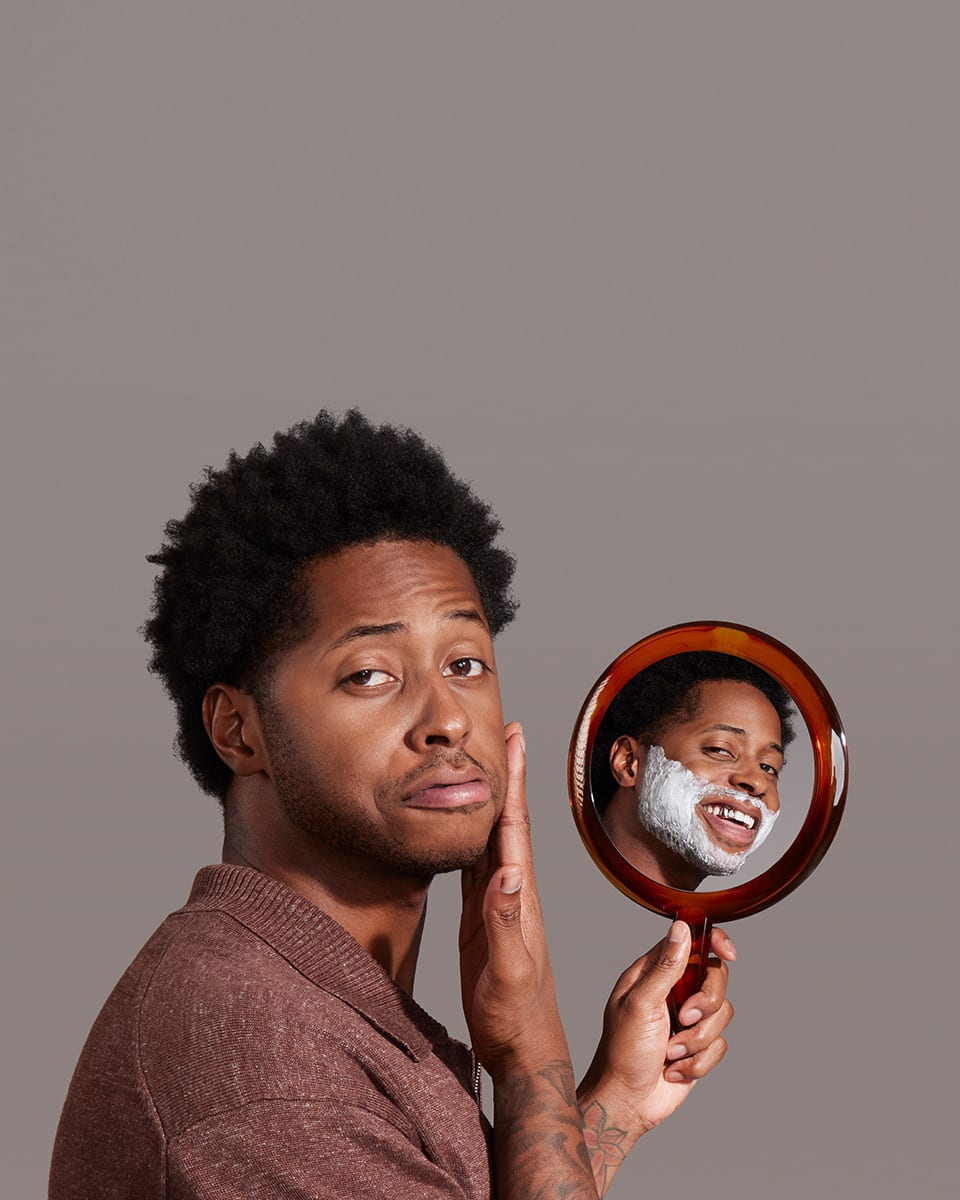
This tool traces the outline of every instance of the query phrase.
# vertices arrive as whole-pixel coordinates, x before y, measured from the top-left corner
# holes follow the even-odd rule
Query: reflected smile
[[[751,814],[745,813],[726,805],[718,804],[704,804],[703,808],[707,813],[719,816],[727,820],[731,820],[743,825],[751,831],[757,822]]]
[[[731,800],[704,799],[698,806],[698,811],[708,830],[715,839],[734,847],[740,852],[752,846],[760,821],[760,813],[757,805],[746,802],[735,802]]]

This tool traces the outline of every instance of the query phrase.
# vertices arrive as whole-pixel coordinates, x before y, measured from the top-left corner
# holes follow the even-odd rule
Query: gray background
[[[741,955],[730,988],[738,1010],[727,1060],[672,1121],[640,1143],[612,1194],[804,1198],[817,1189],[854,1197],[947,1196],[954,1160],[955,931],[949,919],[957,838],[955,485],[960,183],[957,152],[959,14],[952,3],[661,4],[57,3],[5,0],[0,13],[4,522],[3,913],[5,1195],[41,1195],[58,1110],[87,1028],[115,979],[161,917],[182,901],[196,867],[219,856],[218,813],[172,756],[173,717],[137,637],[153,575],[145,560],[201,470],[323,406],[412,424],[497,507],[519,564],[520,617],[498,645],[508,715],[526,723],[537,858],[563,1012],[579,1067],[587,1066],[605,996],[621,968],[661,935],[662,923],[615,892],[586,860],[567,810],[563,766],[577,707],[600,669],[637,637],[684,618],[726,618],[764,628],[795,648],[824,677],[845,719],[854,761],[848,817],[819,872],[784,904],[733,929]],[[442,881],[433,905],[417,996],[456,1030],[455,884]]]

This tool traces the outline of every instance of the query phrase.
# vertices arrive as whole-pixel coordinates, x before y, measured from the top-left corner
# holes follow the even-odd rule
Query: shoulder
[[[55,1175],[80,1187],[51,1194],[93,1194],[78,1164],[86,1163],[98,1178],[135,1180],[132,1194],[153,1195],[145,1183],[180,1170],[184,1187],[166,1194],[193,1196],[210,1171],[224,1195],[327,1195],[295,1180],[341,1179],[339,1162],[367,1172],[371,1196],[379,1183],[405,1179],[414,1195],[433,1195],[434,1182],[454,1180],[483,1178],[486,1159],[482,1122],[470,1085],[463,1049],[394,988],[392,1008],[383,995],[366,1004],[355,975],[364,963],[355,961],[350,987],[338,986],[338,973],[348,977],[359,949],[337,944],[317,968],[317,930],[310,931],[310,954],[296,955],[288,940],[283,950],[224,910],[185,910],[170,916],[141,951],[104,1006],[81,1058],[61,1124]],[[264,1180],[262,1193],[229,1176],[240,1169]],[[113,1134],[122,1128],[127,1152],[117,1162]],[[367,1194],[343,1186],[338,1194]]]
[[[461,1180],[462,1194],[473,1196],[476,1180],[487,1180],[487,1149],[481,1115],[453,1043],[431,1022],[433,1042],[420,1033],[414,1045],[404,1040],[413,1024],[378,1020],[341,998],[331,971],[308,976],[275,947],[223,912],[178,916],[183,928],[169,944],[144,999],[141,1035],[142,1066],[170,1140],[170,1169],[199,1177],[213,1169],[220,1189],[250,1189],[252,1180],[262,1173],[265,1194],[381,1196],[397,1186],[422,1197],[451,1195],[451,1180]],[[243,1178],[230,1175],[242,1162]],[[318,1180],[329,1190],[317,1193]]]
[[[215,1112],[243,1106],[264,1097],[302,1100],[339,1093],[353,1085],[369,1087],[370,1060],[381,1056],[380,1039],[361,1014],[296,969],[279,951],[229,915],[218,911],[178,914],[167,923],[175,928],[143,991],[139,1008],[137,1036],[142,1074],[167,1130],[180,1129]]]

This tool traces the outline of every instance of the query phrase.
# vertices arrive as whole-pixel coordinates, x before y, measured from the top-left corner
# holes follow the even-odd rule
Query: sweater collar
[[[335,996],[355,1010],[416,1061],[432,1051],[438,1043],[451,1041],[444,1028],[399,987],[363,947],[328,914],[271,876],[248,867],[222,864],[202,868],[196,877],[188,902],[181,911],[219,911],[232,917],[279,953],[290,965],[317,986]]]

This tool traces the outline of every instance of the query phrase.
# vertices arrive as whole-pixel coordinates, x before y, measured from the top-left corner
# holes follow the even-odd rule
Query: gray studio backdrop
[[[579,1068],[589,1061],[606,995],[620,969],[662,934],[663,923],[613,891],[582,852],[566,805],[564,756],[577,709],[599,670],[636,638],[677,620],[723,617],[767,630],[796,649],[825,679],[846,721],[853,761],[848,817],[820,870],[781,906],[732,928],[740,953],[730,988],[737,1010],[728,1058],[674,1119],[640,1143],[611,1194],[754,1198],[947,1196],[953,1171],[956,796],[956,490],[960,175],[956,152],[958,10],[936,3],[679,4],[5,3],[0,14],[0,119],[3,172],[4,865],[4,1195],[41,1196],[59,1107],[88,1027],[114,981],[158,921],[183,901],[196,867],[219,857],[218,813],[172,756],[173,717],[138,640],[164,520],[181,514],[200,471],[326,405],[418,427],[496,507],[519,565],[520,616],[497,649],[508,715],[526,723],[535,844],[563,1013]],[[460,1031],[455,949],[456,881],[438,882],[416,994],[426,1007]]]

